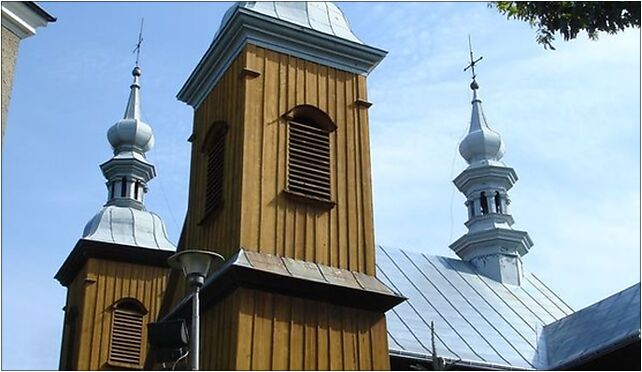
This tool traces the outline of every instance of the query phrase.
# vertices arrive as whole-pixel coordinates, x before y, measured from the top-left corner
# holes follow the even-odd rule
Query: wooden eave
[[[161,267],[169,267],[167,263],[167,258],[176,252],[171,251],[138,247],[125,245],[118,245],[111,243],[80,239],[75,246],[54,277],[65,287],[70,284],[89,258],[93,258],[124,262],[143,265]]]
[[[238,256],[245,255],[263,256],[268,259],[283,259],[276,256],[246,251],[241,249],[237,255],[231,259],[207,280],[201,291],[201,314],[205,312],[237,288],[249,288],[344,306],[371,311],[383,313],[406,300],[407,298],[390,290],[376,278],[362,274],[356,274],[368,281],[372,280],[382,285],[385,289],[317,280],[289,273],[285,270],[276,266],[268,267],[251,267],[241,261]],[[184,318],[189,320],[192,306],[191,295],[187,295],[180,303],[160,320]],[[321,269],[340,271],[342,275],[355,275],[348,270],[333,268],[316,264]],[[304,261],[294,260],[302,263]]]

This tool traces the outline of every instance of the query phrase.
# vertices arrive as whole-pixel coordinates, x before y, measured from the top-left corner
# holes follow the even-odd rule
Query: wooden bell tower
[[[369,137],[366,76],[383,58],[387,52],[366,45],[353,35],[342,12],[332,3],[259,2],[233,6],[226,14],[216,37],[177,97],[194,107],[189,204],[179,249],[206,249],[222,254],[229,261],[206,282],[202,292],[201,369],[390,369],[384,312],[404,300],[375,278],[375,253]],[[185,300],[186,288],[180,273],[171,273],[161,313],[161,318],[186,317],[191,302]]]

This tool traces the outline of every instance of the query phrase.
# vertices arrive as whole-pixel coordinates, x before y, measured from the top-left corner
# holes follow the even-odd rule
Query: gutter
[[[31,1],[29,2],[25,2],[25,5],[35,12],[39,14],[38,15],[47,20],[47,22],[56,22],[57,18],[53,16],[46,11],[36,3]]]
[[[496,363],[457,359],[442,357],[446,361],[455,365],[453,366],[468,367],[473,369],[496,370],[505,370],[526,371],[533,370],[527,368],[519,367]],[[402,357],[408,359],[414,359],[420,361],[432,363],[432,356],[424,353],[400,350],[389,349],[389,355],[392,356]]]

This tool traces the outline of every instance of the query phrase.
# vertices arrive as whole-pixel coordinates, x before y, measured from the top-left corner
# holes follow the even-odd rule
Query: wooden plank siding
[[[367,108],[354,104],[357,99],[366,100],[366,78],[252,45],[247,45],[194,114],[188,210],[179,249],[202,249],[214,251],[229,259],[240,247],[254,251],[299,259],[375,275],[373,214],[369,135]],[[285,195],[287,172],[287,121],[282,115],[301,104],[310,104],[327,113],[338,128],[330,134],[331,173],[331,192],[335,207],[330,209],[294,201]],[[228,126],[225,145],[225,169],[223,207],[204,220],[207,157],[202,144],[212,124],[223,120]],[[187,294],[182,275],[171,273],[167,312]],[[244,71],[254,71],[259,74],[245,74]]]
[[[308,300],[250,289],[238,289],[225,299],[225,303],[230,303],[236,306],[238,321],[235,325],[220,328],[224,333],[234,329],[237,335],[232,338],[229,333],[222,335],[223,340],[236,340],[237,353],[223,356],[225,363],[203,365],[205,369],[266,370],[384,370],[389,369],[388,349],[384,315],[362,310],[343,307],[312,300]],[[204,352],[206,356],[209,350],[218,353],[214,344],[221,336],[203,331]],[[212,318],[222,306],[223,301],[204,317]],[[235,358],[235,364],[229,365],[229,357]],[[332,337],[332,332],[341,334],[341,338]]]
[[[67,306],[75,306],[78,310],[76,333],[74,339],[63,340],[63,344],[71,343],[76,347],[72,348],[72,365],[65,367],[82,370],[121,369],[123,367],[112,367],[107,364],[112,320],[112,307],[114,303],[123,298],[133,298],[141,302],[148,312],[143,319],[143,345],[146,345],[146,324],[156,319],[161,303],[166,281],[167,269],[163,267],[156,267],[99,259],[89,258],[83,268],[69,286],[68,291]],[[145,360],[146,350],[144,347],[142,351],[141,364]]]
[[[230,259],[239,248],[302,260],[375,275],[375,257],[368,119],[365,107],[354,104],[357,99],[365,100],[366,78],[252,45],[246,45],[215,87],[195,111],[193,133],[188,209],[179,249],[203,249],[217,252]],[[246,288],[238,288],[203,313],[201,336],[201,368],[206,369],[260,370],[333,369],[390,369],[384,314],[371,312]],[[290,199],[285,193],[287,178],[287,120],[283,116],[297,105],[312,105],[327,113],[337,127],[330,135],[331,173],[331,193],[335,206],[331,209]],[[217,121],[226,121],[224,204],[217,213],[203,220],[206,180],[206,155],[201,148],[210,126]],[[170,277],[163,313],[169,312],[188,293],[181,274],[173,272]]]
[[[242,177],[241,197],[240,244],[245,249],[310,261],[374,275],[374,238],[368,126],[365,109],[354,104],[357,98],[365,99],[365,78],[251,45],[244,50],[247,68],[260,72],[260,75],[246,80],[242,172],[235,177]],[[286,134],[288,121],[283,117],[290,109],[303,104],[310,104],[327,113],[338,127],[331,134],[331,188],[335,208],[329,209],[292,200],[283,193],[286,187],[287,151]]]

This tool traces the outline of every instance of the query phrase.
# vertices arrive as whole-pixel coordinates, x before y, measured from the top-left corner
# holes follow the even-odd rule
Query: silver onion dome
[[[140,92],[140,87],[139,78],[142,73],[141,69],[137,65],[132,72],[134,79],[130,87],[130,94],[123,119],[119,120],[108,130],[107,137],[114,151],[114,155],[120,152],[133,151],[142,154],[152,149],[154,144],[154,138],[151,126],[144,122],[141,118],[140,100],[139,96]]]
[[[472,111],[469,132],[461,142],[459,146],[459,152],[468,164],[486,161],[499,161],[504,155],[505,148],[500,134],[492,130],[488,125],[485,118],[481,104],[482,102],[477,93],[479,86],[474,79],[471,84],[471,89],[473,90]]]

